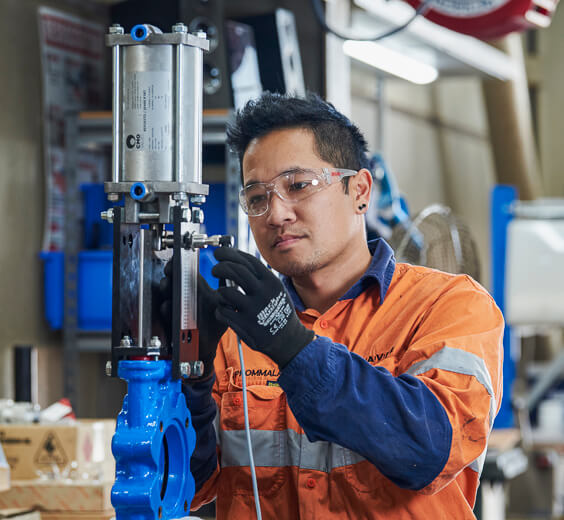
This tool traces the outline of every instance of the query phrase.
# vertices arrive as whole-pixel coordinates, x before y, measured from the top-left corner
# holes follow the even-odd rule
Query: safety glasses
[[[346,169],[324,168],[297,168],[280,174],[267,184],[259,182],[247,185],[240,190],[239,195],[240,204],[244,212],[250,216],[262,216],[268,211],[272,192],[285,201],[299,202],[311,196],[343,178],[356,175],[357,171]]]

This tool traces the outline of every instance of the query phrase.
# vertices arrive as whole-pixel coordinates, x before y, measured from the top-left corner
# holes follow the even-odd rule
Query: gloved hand
[[[198,272],[197,297],[198,308],[197,313],[197,324],[199,332],[199,359],[204,362],[204,372],[202,378],[209,376],[213,370],[213,362],[215,358],[218,343],[220,339],[227,330],[227,325],[215,317],[215,311],[218,306],[219,300],[219,294],[209,286],[205,279]],[[164,268],[165,277],[160,280],[160,290],[163,297],[163,302],[161,306],[161,314],[168,325],[167,330],[170,330],[172,319],[172,288],[173,284],[172,271],[172,261],[169,261]]]
[[[215,314],[216,318],[232,328],[249,347],[265,354],[283,369],[314,337],[314,332],[302,325],[294,309],[291,301],[281,281],[257,258],[233,248],[218,248],[213,254],[219,262],[212,270],[213,276],[230,280],[243,289],[244,294],[234,287],[220,287],[218,291],[220,298]]]

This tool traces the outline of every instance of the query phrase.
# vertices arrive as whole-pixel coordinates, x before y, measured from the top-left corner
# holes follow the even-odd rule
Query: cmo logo
[[[141,147],[141,138],[140,134],[133,135],[131,134],[127,136],[126,140],[126,144],[129,149],[134,149],[132,148],[140,149]]]

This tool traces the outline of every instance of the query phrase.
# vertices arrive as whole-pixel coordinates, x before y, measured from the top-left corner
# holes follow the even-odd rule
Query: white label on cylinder
[[[172,85],[170,76],[156,71],[144,71],[125,73],[124,112],[124,126],[125,150],[131,152],[141,151],[160,152],[167,152],[172,149]]]

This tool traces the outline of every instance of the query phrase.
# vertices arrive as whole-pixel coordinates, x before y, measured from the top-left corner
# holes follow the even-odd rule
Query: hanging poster
[[[45,190],[46,197],[45,210],[45,224],[42,249],[48,251],[55,251],[64,249],[65,192],[66,188],[64,165],[65,151],[65,115],[71,111],[99,110],[105,106],[105,92],[107,88],[105,80],[105,61],[104,26],[51,8],[40,7],[38,13],[41,66],[43,127]],[[77,182],[104,182],[106,175],[107,160],[103,152],[79,151],[77,173]]]

